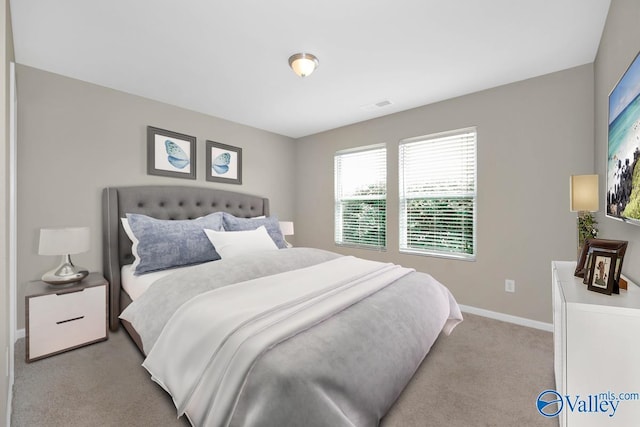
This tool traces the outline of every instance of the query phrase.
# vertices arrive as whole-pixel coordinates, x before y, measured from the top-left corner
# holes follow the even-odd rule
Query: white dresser
[[[589,291],[581,278],[574,277],[576,263],[553,261],[552,266],[554,345],[554,366],[557,391],[563,396],[563,408],[559,415],[560,426],[574,427],[605,426],[640,426],[640,288],[629,281],[627,290],[610,296]]]

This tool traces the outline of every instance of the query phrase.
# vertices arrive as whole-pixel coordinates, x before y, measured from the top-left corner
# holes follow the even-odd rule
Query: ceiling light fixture
[[[301,77],[305,77],[311,74],[318,67],[319,63],[317,57],[312,54],[306,53],[298,53],[291,56],[288,61],[291,68],[297,75]]]

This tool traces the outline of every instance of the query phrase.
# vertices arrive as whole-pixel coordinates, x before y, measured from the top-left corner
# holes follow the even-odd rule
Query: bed
[[[279,426],[283,425],[330,426],[376,426],[398,397],[440,334],[449,334],[462,319],[459,307],[447,288],[428,275],[391,264],[369,261],[312,248],[285,248],[269,228],[275,218],[270,215],[268,198],[215,189],[179,186],[106,187],[103,192],[104,274],[110,284],[110,330],[115,331],[122,324],[146,358],[143,366],[172,397],[179,417],[184,414],[193,426]],[[138,227],[138,217],[171,225],[186,223],[198,229],[200,222],[222,217],[222,230],[244,230],[236,233],[206,231],[206,235],[221,251],[220,238],[268,233],[279,250],[227,252],[219,259],[166,271],[141,294],[134,299],[122,289],[122,279],[132,264],[140,268],[142,241],[133,244],[123,225]],[[266,230],[254,229],[256,224],[266,224]]]

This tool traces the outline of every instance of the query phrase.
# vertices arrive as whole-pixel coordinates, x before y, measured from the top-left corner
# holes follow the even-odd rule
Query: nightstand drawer
[[[48,355],[105,339],[107,335],[106,314],[106,284],[104,285],[84,288],[76,291],[53,293],[28,297],[27,302],[28,329],[27,358],[30,361]]]

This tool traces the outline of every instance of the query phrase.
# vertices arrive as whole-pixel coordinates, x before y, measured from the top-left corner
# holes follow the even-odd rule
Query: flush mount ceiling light
[[[307,53],[298,53],[293,55],[289,59],[289,64],[292,69],[297,75],[301,77],[305,77],[309,75],[318,67],[319,63],[318,59],[314,55]]]

